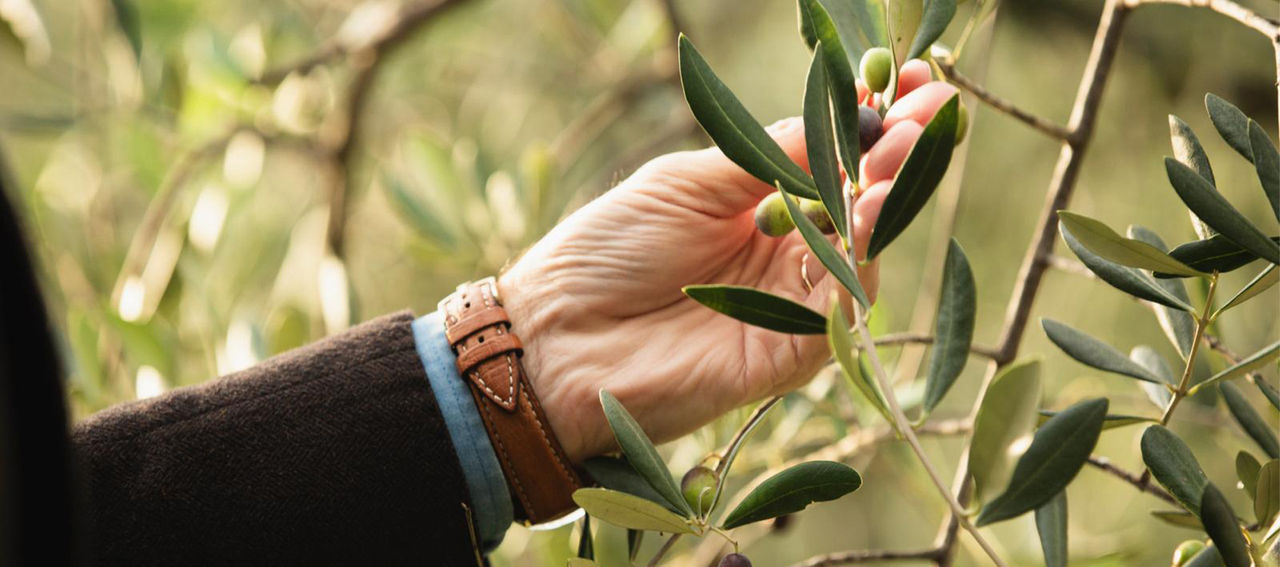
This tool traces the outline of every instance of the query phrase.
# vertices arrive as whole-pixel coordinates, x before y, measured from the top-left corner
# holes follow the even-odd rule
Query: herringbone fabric
[[[464,506],[470,506],[464,478],[414,345],[409,312],[401,312],[366,323],[346,333],[271,359],[246,371],[159,397],[108,409],[75,426],[72,437],[88,487],[88,511],[91,517],[91,556],[100,564],[139,565],[475,565],[476,559]]]

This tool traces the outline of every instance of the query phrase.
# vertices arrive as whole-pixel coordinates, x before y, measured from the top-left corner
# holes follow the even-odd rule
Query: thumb
[[[774,186],[757,179],[727,157],[718,147],[713,146],[702,150],[678,152],[661,156],[645,164],[633,177],[641,190],[662,191],[664,199],[712,216],[723,218],[733,216],[753,207],[765,196],[777,190]],[[808,168],[803,122],[798,116],[781,120],[766,128],[767,132],[789,158],[807,172]]]

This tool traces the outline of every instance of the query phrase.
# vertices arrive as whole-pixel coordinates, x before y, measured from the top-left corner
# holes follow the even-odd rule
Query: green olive
[[[835,226],[823,203],[815,200],[801,199],[799,206],[799,210],[825,234],[831,234],[835,232]]]
[[[681,487],[684,498],[695,511],[704,515],[710,508],[718,482],[716,473],[710,468],[703,466],[696,466],[688,471],[682,479]]]
[[[875,47],[867,50],[863,55],[860,64],[861,78],[871,92],[883,92],[888,86],[892,72],[893,56],[889,49],[882,47]]]
[[[1205,544],[1197,540],[1187,540],[1178,545],[1173,554],[1172,559],[1172,567],[1181,567],[1189,563],[1193,557],[1205,549]]]
[[[968,121],[968,114],[967,107],[961,102],[958,106],[958,112],[955,142],[957,145],[963,141],[967,133]]]
[[[757,228],[764,234],[773,237],[783,236],[790,232],[795,226],[780,193],[775,192],[762,200],[756,208],[754,217]]]

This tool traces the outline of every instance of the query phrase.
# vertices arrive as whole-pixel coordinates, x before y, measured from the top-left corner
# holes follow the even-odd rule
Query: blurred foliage
[[[357,45],[384,27],[400,5],[396,0],[288,0],[277,2],[166,0],[10,0],[0,14],[0,149],[11,172],[67,362],[70,403],[77,418],[112,404],[232,372],[370,317],[405,308],[424,314],[458,282],[495,272],[572,210],[659,153],[704,145],[673,80],[674,29],[665,3],[655,0],[483,0],[460,2],[380,55],[376,73],[362,78],[363,60],[341,57],[304,71],[271,76],[332,45]],[[1212,132],[1201,106],[1204,91],[1219,93],[1264,125],[1276,125],[1274,61],[1266,41],[1209,12],[1157,5],[1133,14],[1072,208],[1115,226],[1142,224],[1174,243],[1195,238],[1186,215],[1164,178],[1160,157],[1169,153],[1166,114],[1182,115],[1199,133]],[[976,343],[993,343],[1058,150],[1057,143],[971,101],[972,131],[941,192],[958,192],[954,232],[969,252],[979,291]],[[859,451],[849,461],[864,474],[866,490],[808,512],[784,529],[763,528],[743,538],[758,565],[784,564],[818,553],[858,547],[918,547],[929,543],[946,509],[919,473],[905,446],[886,443]],[[1096,23],[1099,0],[1009,0],[977,35],[960,66],[995,92],[1043,116],[1065,122]],[[676,4],[679,27],[697,31],[701,50],[762,123],[798,113],[807,53],[796,35],[794,1],[709,0]],[[1177,542],[1195,533],[1148,521],[1155,502],[1110,477],[1086,471],[1069,492],[1106,492],[1070,515],[1073,557],[1088,565],[1163,564]],[[738,466],[737,486],[765,468],[881,423],[874,411],[845,396],[829,369],[775,410]],[[1034,315],[1062,319],[1122,348],[1147,343],[1169,358],[1177,354],[1146,309],[1103,284],[1057,270],[1048,276]],[[936,269],[921,262],[932,244],[929,215],[950,215],[938,198],[886,254],[873,328],[877,335],[914,326],[917,296],[934,294]],[[1021,350],[1044,355],[1046,408],[1059,409],[1088,396],[1110,395],[1113,413],[1150,414],[1143,392],[1070,361],[1033,330]],[[1233,448],[1246,439],[1219,404],[1200,395],[1176,424],[1212,478],[1233,478]],[[1252,352],[1276,338],[1280,299],[1274,291],[1218,322],[1214,331],[1238,352]],[[546,533],[513,528],[494,559],[501,565],[563,565],[576,539],[569,526]],[[1270,234],[1276,230],[1247,162],[1225,158],[1213,164],[1222,193]],[[725,442],[744,415],[738,412],[666,448],[669,461],[685,469]],[[1032,521],[1025,518],[990,529],[1016,565],[1040,561]],[[1098,450],[1129,470],[1139,467],[1137,427],[1104,434]],[[983,368],[972,363],[935,415],[944,420],[967,412]],[[340,256],[326,246],[333,186],[346,193]],[[934,436],[925,441],[940,463],[957,463],[960,441]],[[626,552],[626,535],[597,525],[599,554]],[[338,170],[333,150],[352,116],[355,134]],[[910,384],[921,349],[909,347],[899,376]],[[1238,289],[1252,274],[1245,269],[1222,277],[1223,289]],[[1216,136],[1201,134],[1211,157],[1231,153]],[[370,86],[354,113],[348,112],[352,84]],[[1225,367],[1220,357],[1205,356],[1200,374]],[[961,546],[960,564],[981,564],[980,555]],[[1244,3],[1273,14],[1271,0]],[[1226,496],[1240,509],[1245,497],[1234,490]],[[902,350],[884,350],[892,363]]]

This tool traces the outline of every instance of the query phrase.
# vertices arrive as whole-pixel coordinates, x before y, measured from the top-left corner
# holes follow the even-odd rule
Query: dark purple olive
[[[865,105],[859,105],[859,128],[860,148],[863,153],[867,152],[880,138],[883,133],[881,116],[872,108]]]
[[[752,565],[751,561],[744,555],[737,553],[732,553],[723,557],[719,563],[719,567],[751,567]]]

